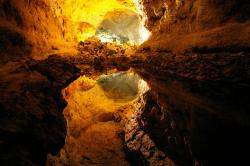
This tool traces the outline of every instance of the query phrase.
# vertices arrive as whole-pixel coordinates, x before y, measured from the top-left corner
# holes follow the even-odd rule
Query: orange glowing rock
[[[133,11],[139,15],[141,13],[133,0],[77,0],[62,0],[54,1],[52,0],[51,6],[57,18],[67,20],[67,30],[70,35],[70,38],[74,39],[79,42],[79,41],[83,41],[88,38],[96,35],[96,30],[105,17],[106,14],[117,9],[122,10]],[[140,30],[139,34],[140,33],[147,34],[145,30]]]

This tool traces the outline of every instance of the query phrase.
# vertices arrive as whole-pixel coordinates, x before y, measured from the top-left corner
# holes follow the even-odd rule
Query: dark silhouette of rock
[[[59,57],[53,56],[44,61],[29,61],[24,63],[10,62],[8,64],[1,66],[0,77],[1,75],[0,88],[0,136],[0,155],[1,165],[44,165],[46,161],[47,153],[56,154],[64,144],[64,140],[66,135],[66,123],[62,114],[63,109],[66,105],[60,91],[67,86],[70,82],[78,77],[79,73],[78,69]]]

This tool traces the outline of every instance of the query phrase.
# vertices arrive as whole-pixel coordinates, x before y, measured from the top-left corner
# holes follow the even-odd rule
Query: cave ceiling
[[[128,11],[138,13],[138,12],[134,3],[133,0],[90,0],[92,1],[86,0],[61,0],[55,1],[57,0],[52,0],[50,6],[51,4],[52,9],[57,17],[61,20],[64,20],[63,23],[68,22],[69,26],[71,26],[72,31],[73,31],[78,34],[77,35],[78,40],[83,40],[87,38],[95,35],[96,29],[98,26],[107,15],[108,12],[110,12],[120,9],[118,10]]]

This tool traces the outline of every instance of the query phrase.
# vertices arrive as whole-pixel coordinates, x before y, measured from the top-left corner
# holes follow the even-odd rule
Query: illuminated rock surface
[[[150,34],[147,30],[143,25],[137,13],[134,12],[129,10],[117,10],[119,9],[112,11],[107,13],[104,18],[102,22],[98,25],[96,33],[98,37],[99,37],[103,40],[106,40],[105,39],[110,42],[117,42],[122,44],[127,43],[136,44],[140,44],[144,42],[144,40],[145,42],[144,35],[148,36]]]
[[[20,54],[32,54],[32,57],[39,59],[47,58],[49,54],[56,53],[75,52],[77,43],[95,35],[97,27],[101,24],[108,12],[111,12],[115,10],[121,10],[128,13],[133,12],[136,18],[138,17],[138,13],[132,0],[96,0],[92,1],[86,0],[35,0],[37,1],[29,0],[1,0],[0,13],[0,32],[10,36],[5,37],[1,35],[1,42],[9,39],[16,35],[15,38],[20,36],[24,42],[19,43],[18,42],[10,43],[4,43],[10,45],[7,47],[21,47],[20,49],[27,51]],[[141,25],[137,26],[134,31],[135,33],[137,28],[143,31],[144,35],[143,42],[147,37],[149,32],[145,32],[145,28]],[[126,25],[130,24],[131,20],[132,19],[126,19],[130,22],[124,24]],[[136,19],[134,24],[138,24],[139,19]],[[30,44],[23,46],[21,46],[25,42]],[[138,34],[129,34],[136,37]],[[143,41],[136,38],[140,43]],[[17,50],[14,54],[20,53]],[[111,32],[115,28],[111,27]]]
[[[139,76],[123,73],[112,75],[104,77],[102,76],[96,83],[96,81],[85,77],[81,77],[65,89],[63,93],[68,104],[64,111],[64,115],[67,121],[67,132],[66,143],[64,147],[57,156],[54,157],[50,156],[46,165],[120,165],[125,166],[130,164],[125,157],[123,142],[123,128],[130,117],[138,96],[139,82]],[[115,84],[114,89],[110,91],[109,82]],[[135,82],[130,82],[130,80],[135,80]],[[131,87],[136,90],[131,91]],[[126,88],[129,84],[130,88]]]
[[[48,152],[54,155],[47,163],[62,165],[62,161],[70,165],[87,165],[108,163],[105,165],[196,165],[248,165],[249,134],[250,128],[249,100],[250,96],[250,21],[250,0],[135,0],[134,2],[126,0],[10,0],[0,0],[0,149],[0,165],[45,165]],[[148,84],[151,91],[132,103],[118,103],[107,97],[122,97],[114,94],[122,86],[115,86],[110,95],[92,81],[104,74],[114,74],[121,71],[128,71],[132,67]],[[146,41],[141,45],[128,44],[142,39]],[[75,130],[66,136],[66,127]],[[60,90],[66,88],[63,92],[65,100],[69,101],[67,107]],[[102,43],[110,39],[119,43]],[[122,90],[133,92],[133,89],[123,87]],[[87,79],[89,84],[77,85]],[[144,22],[150,33],[141,26]],[[77,145],[77,141],[82,141],[82,148]],[[87,105],[89,109],[81,110]],[[123,113],[119,112],[122,105]],[[76,106],[75,101],[81,104]],[[67,126],[65,119],[69,122]]]

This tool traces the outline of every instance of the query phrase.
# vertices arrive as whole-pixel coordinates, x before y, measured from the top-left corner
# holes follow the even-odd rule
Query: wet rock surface
[[[247,148],[249,138],[245,132],[249,130],[249,106],[248,102],[249,96],[249,56],[247,50],[240,50],[236,52],[223,52],[209,53],[199,50],[195,53],[175,54],[161,50],[142,49],[138,51],[137,55],[128,56],[121,47],[113,45],[103,44],[93,38],[79,45],[79,54],[75,56],[54,55],[43,61],[29,60],[22,63],[16,62],[10,62],[3,65],[0,72],[3,79],[1,83],[1,127],[2,132],[1,143],[2,148],[1,159],[7,164],[14,158],[13,162],[17,161],[24,165],[44,165],[46,153],[56,154],[63,145],[66,134],[65,122],[61,112],[66,105],[60,91],[80,75],[95,76],[116,68],[120,57],[127,59],[123,63],[126,68],[118,68],[115,72],[133,67],[149,84],[151,89],[151,94],[146,94],[139,102],[133,113],[124,120],[120,114],[106,112],[96,116],[98,123],[121,123],[125,129],[118,128],[120,133],[125,132],[124,136],[117,138],[118,142],[124,140],[124,149],[127,159],[131,165],[211,165],[215,165],[245,162],[245,154],[239,153],[243,147]],[[85,156],[79,164],[102,164],[101,159]],[[78,86],[84,91],[94,88],[92,84],[87,85],[83,83]],[[81,138],[81,131],[71,133],[72,139]],[[69,152],[61,150],[60,154],[62,158],[70,156]],[[70,164],[71,160],[64,160],[65,163]],[[231,135],[233,129],[237,134]],[[229,160],[227,156],[233,156]],[[71,89],[64,94],[70,93]]]
[[[132,165],[170,165],[175,165],[174,161],[165,153],[160,149],[164,149],[162,145],[157,145],[154,139],[153,140],[154,136],[161,136],[162,133],[155,133],[151,135],[150,129],[146,127],[149,125],[153,125],[148,123],[148,121],[152,121],[153,117],[145,117],[151,110],[156,108],[153,106],[158,106],[152,99],[150,92],[147,92],[141,96],[137,104],[135,109],[132,114],[129,118],[125,123],[124,130],[125,134],[124,139],[125,149],[127,153],[127,157],[131,164]],[[164,125],[163,126],[157,122],[154,125],[156,131],[162,130],[157,127],[161,127],[167,130],[168,126]]]
[[[237,1],[223,1],[218,2],[202,0],[194,1],[142,1],[139,2],[143,7],[144,12],[147,17],[146,24],[153,34],[149,40],[139,47],[131,63],[137,71],[149,84],[154,99],[160,107],[151,113],[143,115],[148,123],[147,127],[149,134],[152,138],[176,163],[186,161],[191,157],[193,165],[244,165],[249,162],[244,151],[248,149],[249,145],[249,137],[245,131],[249,131],[249,110],[250,106],[248,101],[250,97],[249,52],[249,10],[243,10],[243,8],[249,8],[249,2],[243,0]],[[160,108],[161,114],[166,115],[166,121],[157,120],[157,113]],[[162,132],[164,128],[169,130],[166,133]],[[171,151],[177,148],[179,152]],[[187,157],[182,158],[178,158],[183,155]],[[172,126],[170,131],[167,126]],[[161,137],[156,136],[161,132]],[[187,164],[191,162],[183,162]]]
[[[143,64],[141,68],[137,70],[149,84],[155,101],[162,107],[156,107],[152,113],[142,115],[148,122],[146,129],[150,133],[153,140],[176,162],[199,164],[207,165],[242,164],[247,162],[247,158],[245,154],[242,150],[243,147],[249,147],[248,136],[244,131],[249,131],[249,102],[248,104],[249,94],[249,53],[239,48],[238,53],[224,52],[188,54],[183,55],[152,50],[145,50],[151,57],[143,59],[138,58],[135,64],[137,67]],[[161,119],[162,113],[166,119],[162,121]],[[160,110],[160,115],[157,115],[157,110]],[[232,136],[232,131],[237,134]],[[163,129],[167,129],[166,133]],[[229,160],[228,156],[231,156]]]
[[[167,82],[156,79],[148,82],[153,92],[153,94],[164,109],[161,109],[167,117],[165,122],[160,120],[154,122],[154,116],[146,116],[150,123],[147,126],[148,132],[152,134],[152,138],[155,138],[157,143],[161,145],[160,147],[165,147],[165,151],[170,155],[174,153],[173,149],[179,149],[178,152],[170,158],[175,159],[180,162],[181,158],[177,159],[181,152],[181,154],[187,157],[191,155],[195,158],[194,163],[200,163],[204,165],[214,165],[235,164],[239,163],[243,164],[247,162],[247,158],[243,150],[250,146],[248,142],[249,136],[244,132],[249,130],[249,125],[247,124],[249,116],[247,112],[249,106],[247,100],[244,101],[244,95],[249,98],[247,94],[242,91],[237,93],[230,88],[220,94],[226,98],[230,92],[230,96],[243,96],[241,101],[239,104],[237,98],[228,101],[210,98],[204,98],[203,96],[209,92],[198,93],[191,91],[192,87],[188,86],[183,88],[183,79],[181,82],[171,81],[167,84],[165,83]],[[210,93],[215,92],[208,84],[199,84],[199,86],[206,87]],[[184,148],[178,145],[178,141],[181,141],[181,145],[185,145],[189,148]],[[190,82],[185,82],[185,84],[195,85]],[[164,124],[169,124],[166,126],[171,126],[169,130]],[[236,135],[232,134],[233,130]],[[249,89],[245,88],[245,92]],[[165,133],[164,129],[168,129]],[[227,157],[231,155],[231,159]]]
[[[86,41],[81,49],[87,52],[81,52],[76,56],[51,55],[46,60],[29,60],[29,55],[21,61],[21,57],[16,57],[9,56],[7,60],[2,62],[0,75],[1,73],[0,92],[1,120],[0,124],[1,128],[1,150],[0,157],[2,165],[44,165],[48,153],[55,155],[65,143],[66,131],[66,123],[64,118],[62,112],[66,105],[66,103],[61,93],[62,90],[78,77],[85,74],[94,76],[116,67],[107,65],[113,63],[113,59],[109,59],[110,57],[114,58],[118,57],[124,58],[125,50],[121,46],[104,44],[99,41],[90,42]],[[104,123],[114,122],[116,123],[121,121],[120,115],[116,114],[103,114],[99,116],[99,120]],[[86,87],[83,83],[80,89],[87,90],[92,88],[92,84]],[[127,71],[127,61],[123,61]],[[121,66],[119,69],[125,70]],[[97,47],[98,44],[102,48]],[[107,64],[105,60],[109,60]]]
[[[142,95],[135,110],[132,115],[126,123],[124,130],[125,132],[125,146],[128,153],[128,157],[133,165],[188,165],[201,164],[195,158],[192,153],[190,145],[188,133],[185,129],[185,126],[181,126],[183,122],[183,117],[173,115],[173,113],[167,110],[163,107],[159,105],[153,97],[150,91]],[[137,155],[136,159],[130,156],[132,155]]]
[[[44,165],[47,153],[56,154],[63,145],[67,133],[62,111],[66,104],[61,95],[61,90],[78,77],[79,73],[87,75],[99,75],[112,69],[127,70],[132,67],[147,81],[151,89],[151,97],[147,97],[135,111],[130,119],[126,121],[124,142],[128,158],[133,165],[247,165],[248,159],[247,152],[250,146],[248,132],[250,128],[249,112],[250,76],[249,50],[250,46],[249,1],[245,0],[218,1],[210,0],[173,1],[169,0],[164,1],[158,0],[154,1],[142,0],[138,1],[144,11],[147,26],[152,32],[151,38],[137,49],[132,47],[132,51],[113,44],[104,44],[93,38],[79,44],[77,55],[57,56],[48,57],[44,52],[58,51],[60,44],[67,45],[66,39],[71,40],[67,35],[67,21],[61,18],[57,21],[51,11],[49,1],[13,0],[0,0],[0,56],[0,155],[1,165]],[[124,122],[119,115],[111,113],[105,113],[97,116],[97,122],[111,123]],[[102,159],[92,160],[90,156],[82,155],[79,164],[103,164]],[[48,58],[43,61],[30,60],[35,51],[37,58]],[[82,130],[76,130],[71,136],[78,139]],[[82,89],[87,90],[91,89],[92,85],[87,86],[81,85]],[[57,12],[61,10],[60,5],[55,3]],[[62,152],[61,155],[65,157],[69,154]],[[88,137],[94,133],[87,133]]]
[[[162,107],[156,107],[153,116],[151,113],[142,115],[148,120],[147,129],[155,143],[162,147],[164,152],[171,156],[174,161],[187,164],[218,165],[222,165],[243,164],[247,162],[247,158],[245,154],[242,150],[243,147],[249,147],[248,136],[244,131],[249,131],[249,101],[248,103],[250,89],[249,84],[250,79],[249,72],[249,55],[248,51],[241,48],[235,49],[234,51],[225,49],[204,49],[194,50],[185,54],[176,53],[166,50],[157,48],[140,50],[137,55],[142,54],[135,58],[132,64],[140,74],[148,83],[151,89],[154,100]],[[164,115],[166,119],[162,121],[160,116]],[[168,126],[175,126],[174,129],[169,130]],[[157,115],[157,110],[160,110],[160,115]],[[232,131],[237,134],[232,136]],[[167,128],[167,132],[163,131]]]
[[[125,153],[123,149],[123,132],[124,120],[129,118],[129,116],[133,110],[133,99],[127,100],[120,100],[118,102],[105,94],[105,90],[94,80],[85,76],[81,76],[64,90],[63,94],[68,104],[63,113],[67,122],[67,132],[66,141],[64,146],[57,155],[48,155],[47,166],[74,165],[74,166],[91,165],[109,165],[113,166],[120,165],[125,166],[130,165],[125,157]],[[90,87],[88,88],[81,88],[83,87]]]
[[[51,153],[56,154],[60,148],[64,145],[64,141],[66,134],[66,123],[62,114],[63,109],[66,105],[66,104],[61,94],[61,89],[67,86],[70,81],[76,78],[79,73],[79,70],[65,61],[60,59],[60,57],[56,57],[46,60],[48,61],[30,61],[22,63],[14,62],[10,62],[1,66],[0,74],[2,78],[0,82],[0,107],[1,105],[0,114],[0,155],[1,165],[44,165],[46,160],[47,153]],[[55,60],[57,63],[50,64],[51,59]],[[40,70],[43,66],[46,70]]]

